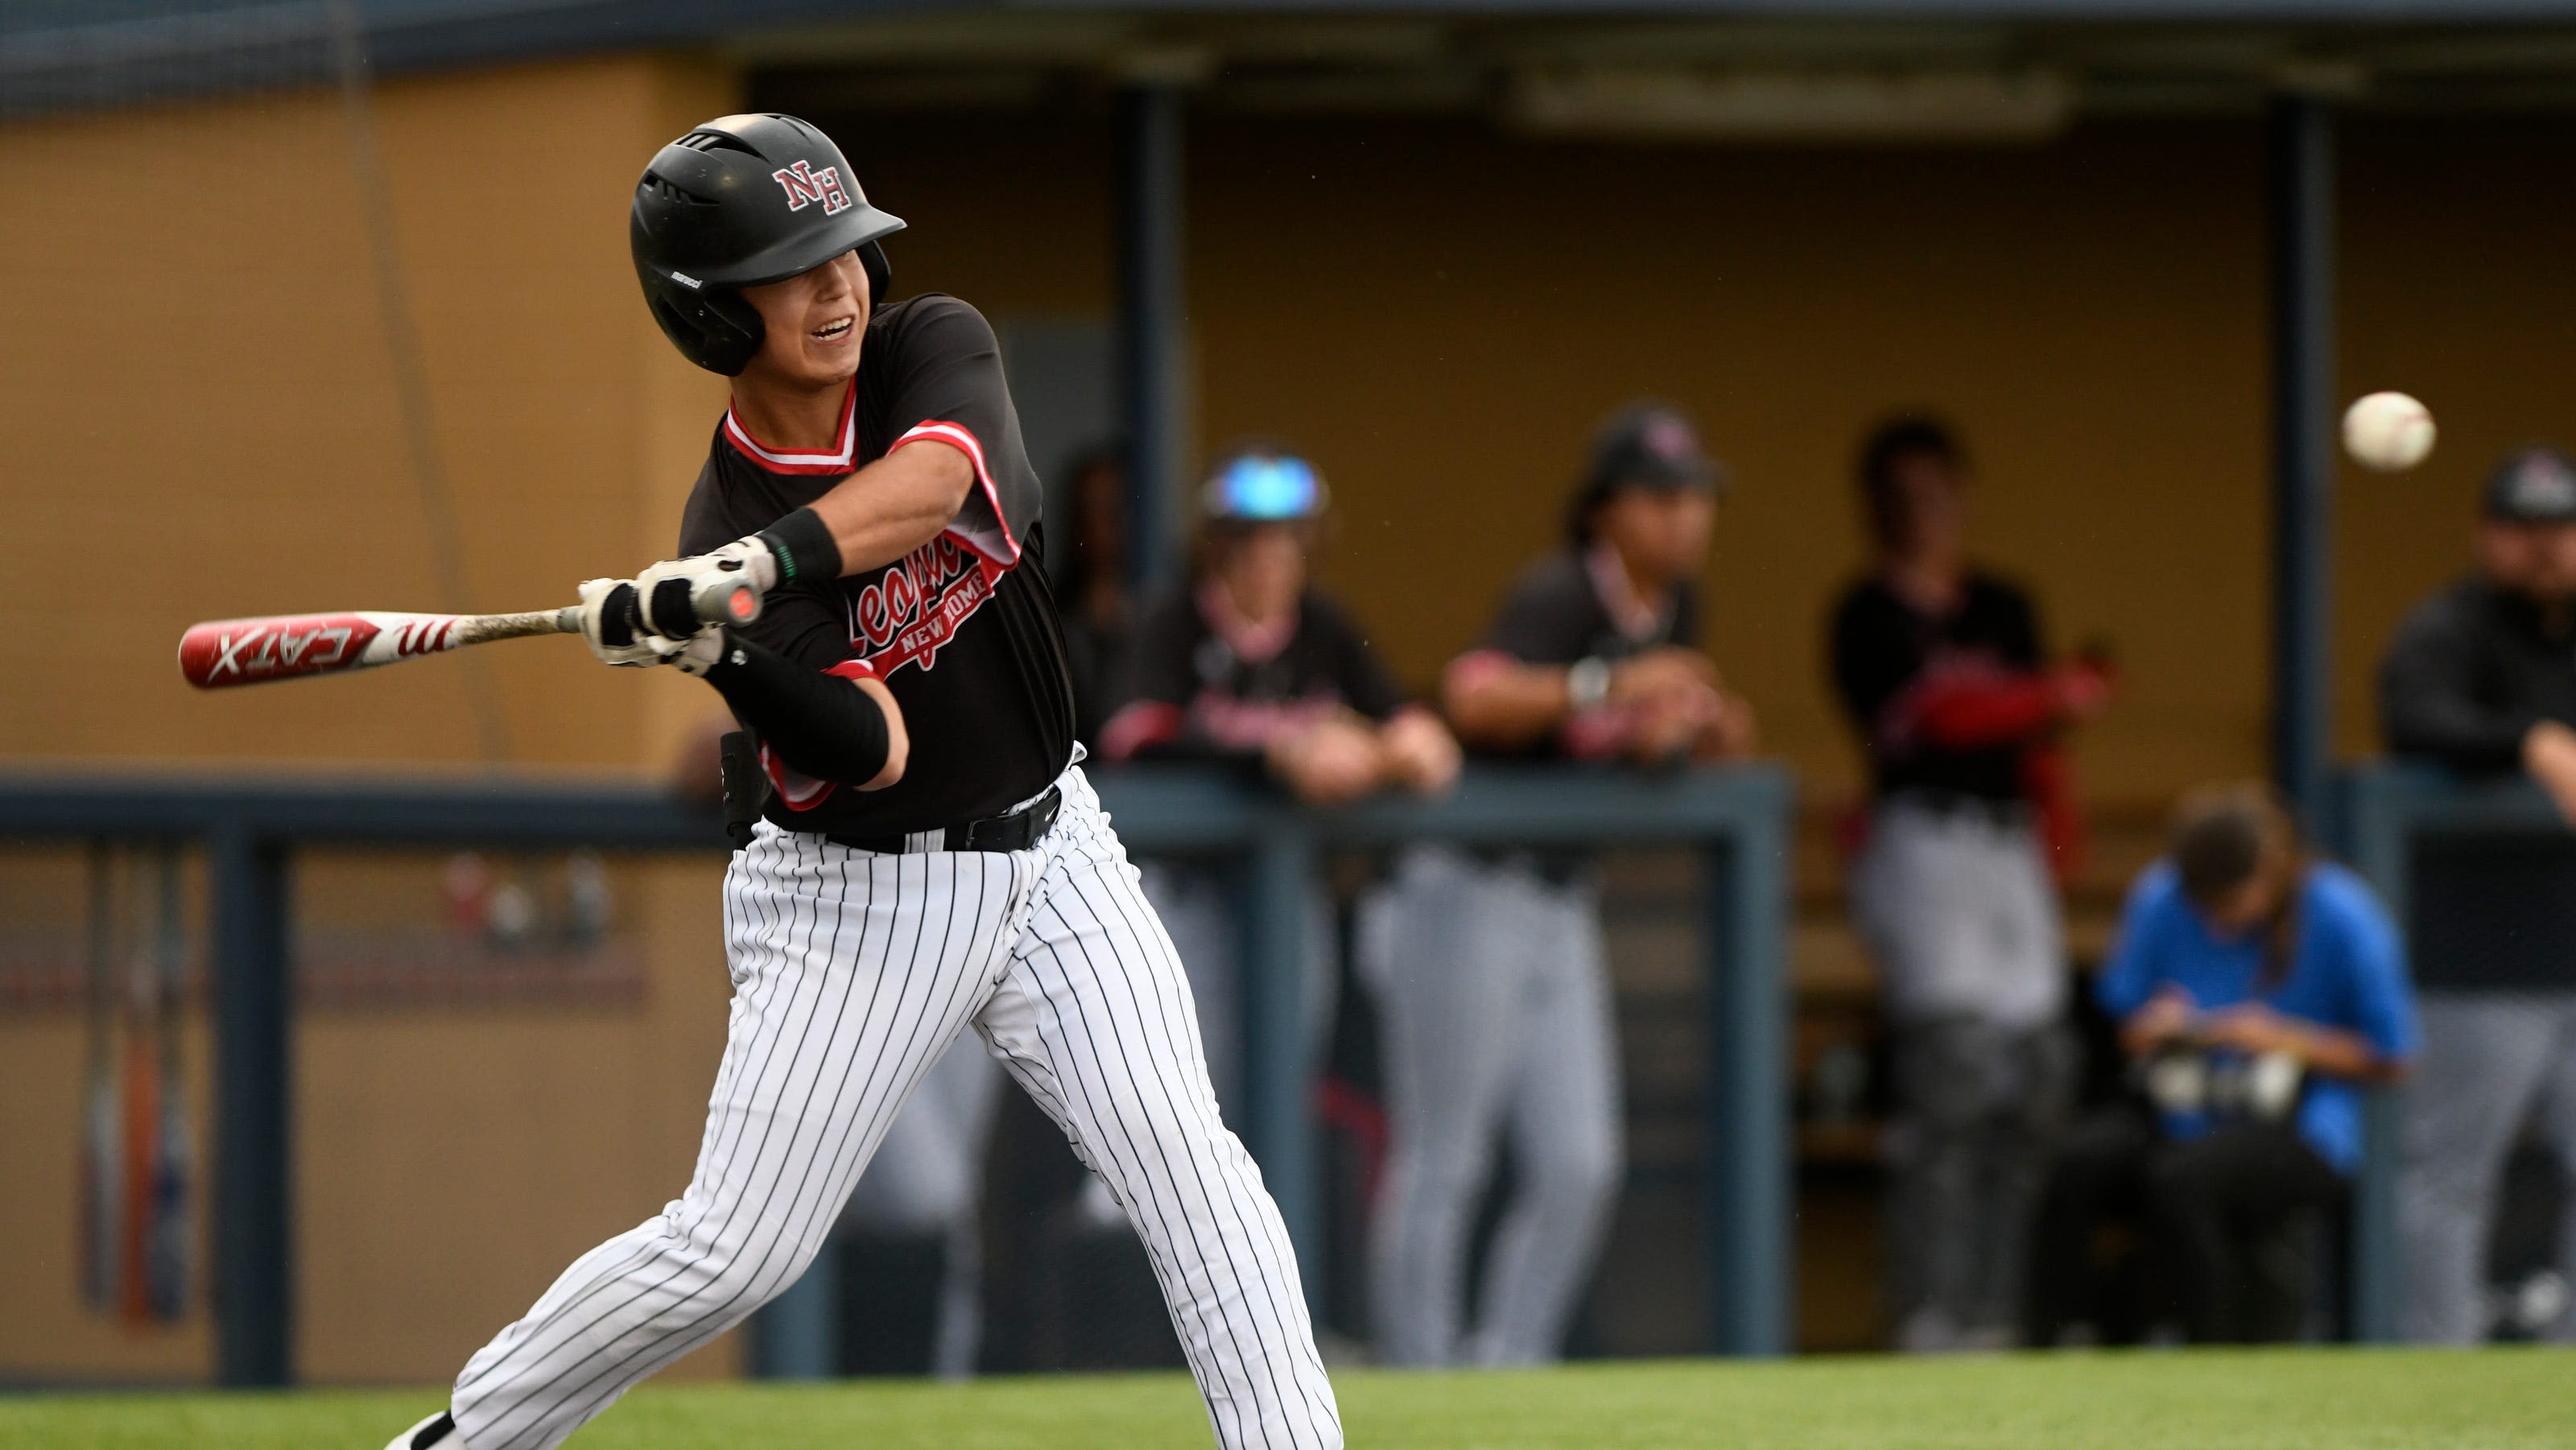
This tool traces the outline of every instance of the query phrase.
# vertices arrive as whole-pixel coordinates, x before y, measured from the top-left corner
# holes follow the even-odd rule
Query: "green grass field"
[[[2576,1447],[2576,1352],[2502,1349],[2471,1353],[2346,1351],[2066,1355],[1934,1360],[1836,1359],[1760,1364],[1660,1363],[1472,1376],[1353,1372],[1336,1377],[1354,1450],[1720,1447],[1738,1450],[2402,1450],[2534,1450]],[[996,1379],[959,1387],[898,1381],[793,1388],[756,1385],[645,1387],[574,1440],[579,1450],[808,1450],[1138,1450],[1211,1444],[1189,1382],[1171,1375]],[[436,1391],[266,1394],[61,1394],[0,1398],[0,1447],[159,1450],[220,1446],[371,1450],[437,1402]]]

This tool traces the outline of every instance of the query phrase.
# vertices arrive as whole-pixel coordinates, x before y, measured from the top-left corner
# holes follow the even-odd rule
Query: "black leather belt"
[[[935,843],[907,835],[863,836],[826,833],[825,839],[848,848],[888,854],[928,850],[1006,852],[1028,849],[1042,839],[1053,826],[1062,804],[1060,788],[1052,787],[1021,810],[947,827]]]

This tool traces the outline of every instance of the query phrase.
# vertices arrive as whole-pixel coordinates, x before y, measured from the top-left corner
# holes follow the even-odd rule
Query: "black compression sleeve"
[[[721,656],[704,677],[785,765],[816,779],[859,785],[874,779],[887,763],[890,742],[887,721],[878,703],[848,680],[809,669],[730,630]]]
[[[757,534],[769,547],[779,566],[779,580],[783,583],[805,580],[824,585],[839,577],[843,562],[839,547],[829,528],[811,507],[799,508]]]

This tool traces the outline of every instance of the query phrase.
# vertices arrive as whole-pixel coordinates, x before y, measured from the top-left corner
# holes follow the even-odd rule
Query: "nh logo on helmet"
[[[814,202],[822,203],[826,216],[835,215],[851,206],[851,199],[839,176],[837,167],[812,168],[808,161],[801,160],[772,173],[773,177],[787,193],[789,211],[797,211]]]

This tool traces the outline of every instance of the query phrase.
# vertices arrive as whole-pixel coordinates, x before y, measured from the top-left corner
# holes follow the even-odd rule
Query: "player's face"
[[[1283,617],[1294,608],[1305,584],[1307,559],[1304,532],[1295,525],[1272,524],[1253,527],[1228,543],[1219,572],[1238,609],[1250,618],[1264,621]]]
[[[1889,478],[1898,524],[1896,544],[1901,552],[1917,556],[1953,558],[1962,550],[1965,520],[1963,479],[1954,465],[1934,452],[1918,452],[1899,456],[1890,462]]]
[[[2202,908],[2212,933],[2222,938],[2241,938],[2270,920],[2277,913],[2289,889],[2295,862],[2284,852],[2267,851],[2250,877]]]
[[[2538,593],[2543,563],[2542,533],[2536,526],[2511,521],[2491,520],[2481,523],[2475,544],[2481,573],[2496,587],[2517,592]]]
[[[1711,494],[1697,489],[1658,490],[1631,487],[1616,493],[1604,504],[1598,519],[1598,529],[1634,573],[1671,584],[1698,574],[1705,560],[1713,527],[1715,503]]]
[[[857,371],[870,301],[867,276],[854,250],[793,278],[743,289],[743,297],[760,313],[766,330],[761,348],[745,371],[745,376],[799,388],[822,388],[846,382]]]
[[[2533,579],[2530,592],[2545,598],[2564,599],[2576,595],[2576,522],[2525,525],[2534,536],[2531,546],[2533,553]]]

